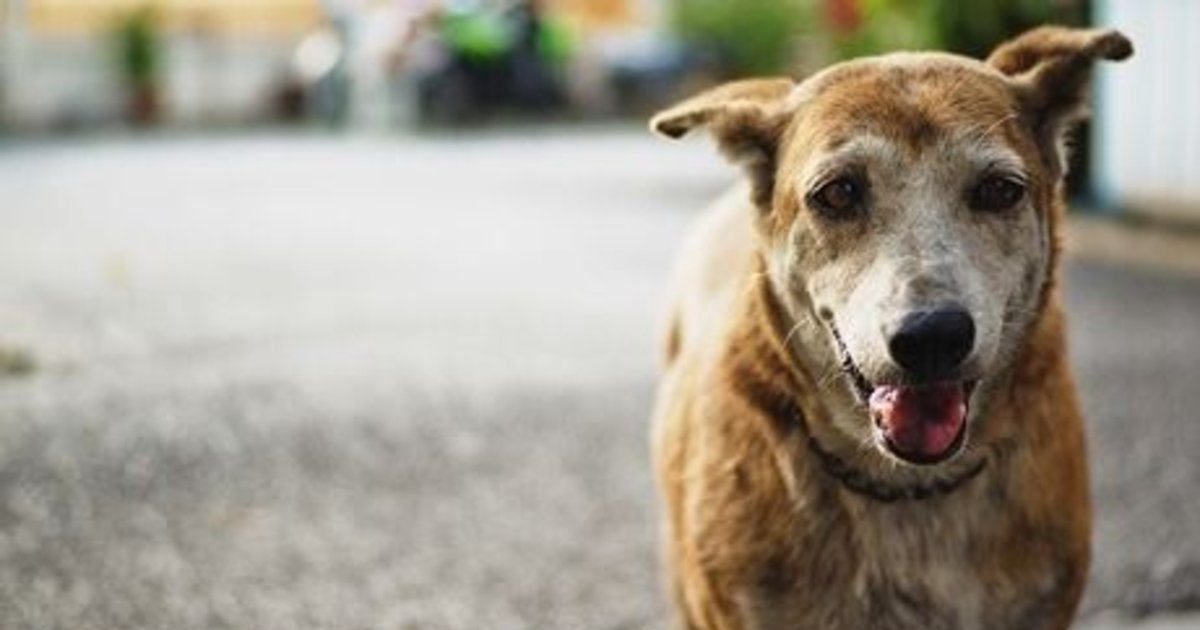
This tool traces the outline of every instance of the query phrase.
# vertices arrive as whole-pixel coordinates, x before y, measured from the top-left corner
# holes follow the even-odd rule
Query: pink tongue
[[[921,387],[896,386],[888,385],[876,387],[869,398],[870,409],[893,446],[900,454],[931,458],[942,456],[951,448],[962,429],[968,411],[963,387],[958,384],[941,384]]]

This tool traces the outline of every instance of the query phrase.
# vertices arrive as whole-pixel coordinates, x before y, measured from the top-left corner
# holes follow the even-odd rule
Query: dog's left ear
[[[788,78],[773,78],[736,81],[711,89],[656,114],[650,121],[651,130],[670,138],[680,138],[696,127],[706,126],[723,152],[731,161],[742,166],[751,181],[753,201],[764,211],[769,210],[774,187],[774,176],[779,140],[788,119],[786,115],[786,98],[796,84]]]
[[[1088,115],[1088,91],[1092,68],[1095,62],[1102,59],[1118,61],[1132,56],[1133,48],[1128,38],[1116,30],[1070,28],[1055,26],[1045,26],[1027,32],[997,47],[987,59],[987,63],[1013,80],[1027,120],[1047,158],[1060,175],[1066,170],[1065,140],[1068,130]]]

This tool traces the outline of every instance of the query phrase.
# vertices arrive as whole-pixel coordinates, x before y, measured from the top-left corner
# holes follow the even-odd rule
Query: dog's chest
[[[954,628],[962,630],[984,630],[984,613],[988,592],[971,551],[975,544],[987,538],[991,532],[972,530],[972,526],[985,527],[968,517],[958,520],[916,513],[913,506],[904,505],[877,510],[863,519],[857,551],[860,562],[854,574],[851,588],[860,604],[859,609],[874,619],[887,620],[896,628]]]
[[[853,535],[841,539],[848,547],[840,550],[826,549],[819,555],[828,561],[843,558],[845,565],[835,572],[818,566],[808,568],[821,574],[820,580],[799,579],[803,587],[760,593],[745,599],[756,622],[751,627],[764,630],[788,628],[871,628],[881,630],[986,630],[1032,626],[1022,626],[1054,587],[1047,575],[1010,575],[979,551],[989,549],[1002,553],[1021,551],[997,549],[999,523],[981,516],[963,515],[951,519],[920,512],[920,506],[886,508],[862,517]]]

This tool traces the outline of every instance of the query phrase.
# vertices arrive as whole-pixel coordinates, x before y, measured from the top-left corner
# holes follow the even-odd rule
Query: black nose
[[[903,369],[920,378],[934,378],[949,374],[969,355],[973,347],[975,332],[974,322],[969,313],[960,307],[955,306],[941,309],[916,311],[905,316],[889,341],[889,350],[892,357]]]

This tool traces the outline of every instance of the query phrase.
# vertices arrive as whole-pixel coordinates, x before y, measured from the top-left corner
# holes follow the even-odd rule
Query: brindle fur
[[[1042,28],[1000,47],[987,64],[944,55],[901,55],[844,63],[797,85],[786,79],[738,82],[660,113],[651,126],[672,138],[706,124],[726,153],[745,168],[749,181],[718,200],[685,245],[675,284],[653,434],[657,474],[666,506],[665,550],[679,617],[688,629],[1067,629],[1082,592],[1089,561],[1090,514],[1082,422],[1064,345],[1063,317],[1056,282],[1062,195],[1062,134],[1081,114],[1086,75],[1093,59],[1128,57],[1129,41],[1114,32]],[[853,262],[867,231],[887,230],[876,218],[835,230],[817,225],[794,181],[820,148],[855,140],[859,132],[883,138],[900,159],[943,152],[965,129],[1010,149],[1025,164],[1030,178],[1028,219],[971,223],[969,265],[1008,264],[1012,295],[998,304],[995,351],[987,358],[963,453],[938,466],[913,466],[894,461],[862,438],[868,421],[838,365],[824,320],[859,316],[839,312],[837,283],[853,284],[868,265]],[[848,488],[814,455],[810,440],[872,483],[887,487],[937,486],[982,465],[981,472],[947,492],[912,500],[885,501]],[[826,289],[806,274],[835,267]],[[925,299],[919,286],[902,300]],[[869,369],[886,373],[878,358]]]

